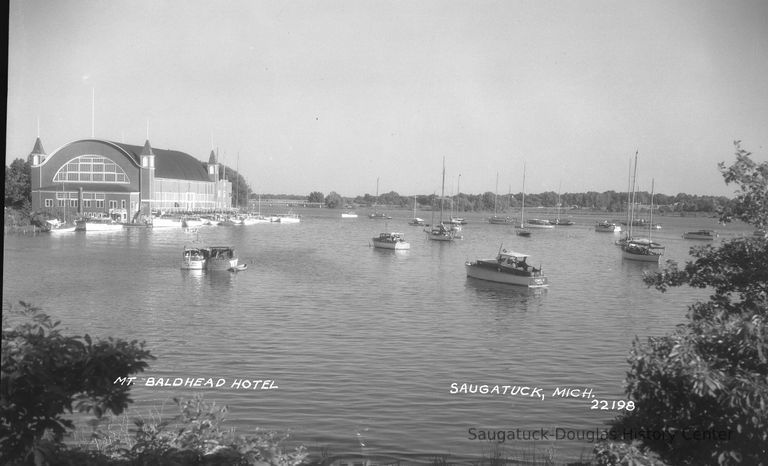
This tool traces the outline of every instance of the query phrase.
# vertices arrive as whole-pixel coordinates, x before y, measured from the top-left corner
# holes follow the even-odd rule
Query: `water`
[[[173,397],[203,393],[207,400],[230,405],[230,421],[244,434],[256,427],[291,430],[294,438],[311,447],[324,447],[333,455],[386,455],[400,459],[427,461],[437,455],[477,457],[488,451],[489,442],[470,439],[469,430],[551,430],[548,441],[506,441],[510,457],[520,456],[514,451],[554,451],[558,461],[574,461],[591,450],[589,441],[552,438],[555,427],[578,432],[602,428],[618,411],[591,409],[590,399],[552,397],[555,388],[570,387],[591,390],[596,399],[622,400],[627,353],[634,338],[670,333],[684,318],[688,303],[707,294],[700,290],[678,289],[662,294],[643,285],[642,273],[657,266],[623,260],[613,242],[619,235],[593,232],[594,217],[577,219],[580,225],[535,231],[531,238],[516,238],[510,226],[486,224],[478,214],[464,228],[464,239],[448,244],[427,241],[420,227],[407,226],[408,211],[387,222],[363,218],[342,221],[338,211],[306,210],[300,225],[265,224],[242,227],[201,227],[197,234],[179,229],[128,229],[116,232],[5,238],[3,308],[23,299],[45,309],[74,333],[145,340],[156,358],[133,389],[136,411],[160,407]],[[530,253],[532,265],[541,265],[551,284],[548,289],[530,291],[466,278],[464,260],[494,256],[503,242],[505,248]],[[249,269],[238,274],[179,270],[182,246],[196,242],[234,245]],[[751,233],[747,228],[716,226],[713,219],[661,218],[665,228],[652,234],[667,247],[665,259],[687,261],[689,247],[698,243],[680,238],[683,230],[718,228],[724,237]],[[452,383],[537,387],[545,397],[451,393]],[[225,379],[225,386],[213,389],[146,386],[146,377]],[[403,231],[412,247],[406,252],[370,248],[370,238],[385,230]],[[260,390],[230,388],[235,380],[273,380],[278,389]]]

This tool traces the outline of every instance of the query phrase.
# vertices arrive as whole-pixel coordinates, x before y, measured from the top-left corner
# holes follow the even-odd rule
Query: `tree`
[[[312,191],[309,195],[307,199],[307,202],[314,203],[321,203],[321,205],[324,201],[324,196],[322,192],[316,191]]]
[[[63,335],[58,327],[60,323],[30,304],[21,302],[21,310],[12,309],[2,315],[2,377],[0,383],[0,448],[4,464],[19,462],[28,463],[33,459],[38,464],[51,458],[67,430],[73,428],[73,422],[61,416],[74,411],[92,413],[98,418],[109,411],[118,415],[130,404],[128,377],[148,367],[147,360],[154,359],[142,342],[111,339],[93,341],[89,335],[71,337]],[[20,315],[25,321],[12,328],[7,328],[7,314]]]
[[[5,173],[5,206],[17,209],[28,209],[31,203],[31,169],[30,164],[22,159],[18,158],[11,163],[10,167],[6,166]]]
[[[626,391],[638,408],[616,419],[613,426],[623,431],[667,433],[664,437],[644,439],[644,443],[671,464],[761,464],[768,456],[768,332],[765,325],[768,314],[768,238],[756,237],[725,240],[718,246],[710,245],[690,248],[694,259],[681,268],[673,264],[658,273],[645,275],[645,284],[664,292],[670,287],[688,286],[713,290],[709,300],[690,305],[687,320],[671,335],[650,338],[644,343],[636,339],[630,352]],[[722,222],[736,218],[760,228],[765,227],[768,216],[768,162],[757,165],[736,141],[736,162],[727,168],[722,162],[719,167],[727,184],[736,183],[739,187],[736,200],[720,212]]]
[[[328,208],[337,208],[343,205],[344,201],[340,195],[334,191],[331,191],[325,199],[325,203]]]

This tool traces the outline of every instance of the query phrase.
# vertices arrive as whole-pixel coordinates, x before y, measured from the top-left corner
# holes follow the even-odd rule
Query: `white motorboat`
[[[159,216],[151,218],[151,224],[153,228],[182,228],[183,224],[181,217],[170,216],[164,215]]]
[[[358,215],[354,212],[350,212],[352,211],[348,212],[342,212],[341,217],[343,219],[347,219],[358,218]]]
[[[685,239],[698,240],[713,240],[720,235],[713,230],[705,229],[694,231],[688,231],[681,236]]]
[[[382,233],[377,237],[372,237],[373,246],[377,248],[400,250],[405,250],[410,249],[410,244],[404,238],[404,234],[397,232],[390,232],[388,233]]]
[[[301,218],[297,215],[299,214],[291,213],[287,213],[289,214],[285,214],[279,215],[277,217],[277,222],[280,223],[299,223]]]
[[[46,222],[48,229],[47,231],[54,234],[63,233],[70,233],[75,231],[77,227],[75,224],[67,222],[62,222],[57,219],[53,219],[49,220],[46,220]]]
[[[621,226],[612,222],[605,221],[596,223],[595,227],[595,231],[598,232],[616,233],[621,232]]]
[[[76,224],[76,230],[91,232],[116,231],[123,229],[123,224],[116,222],[109,218],[103,218],[93,217],[78,220]]]
[[[182,253],[181,269],[186,270],[203,270],[205,267],[206,260],[202,250],[200,248],[192,247],[187,247],[185,246]]]
[[[183,229],[184,228],[196,228],[201,226],[205,223],[201,217],[197,216],[183,216],[181,219]]]
[[[535,288],[549,286],[548,277],[542,274],[541,268],[532,267],[527,261],[529,255],[512,251],[501,249],[495,259],[480,259],[473,261],[466,261],[465,266],[467,276],[472,278],[506,284]]]
[[[529,219],[526,224],[527,228],[546,229],[551,229],[555,227],[549,220],[543,219]]]

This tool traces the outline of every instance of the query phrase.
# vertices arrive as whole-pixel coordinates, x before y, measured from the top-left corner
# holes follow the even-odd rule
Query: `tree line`
[[[567,193],[559,194],[553,191],[525,194],[525,206],[570,209],[574,208],[613,212],[627,211],[627,193],[612,191],[601,192]],[[394,208],[413,208],[414,195],[401,195],[394,191],[375,196],[368,193],[354,197],[343,197],[333,190],[326,195],[319,191],[313,191],[307,196],[263,193],[261,197],[293,199],[322,204],[329,208],[342,208],[348,205],[365,206],[379,205]],[[522,193],[500,195],[490,192],[479,194],[462,193],[444,198],[444,206],[462,212],[505,212],[519,209],[522,204]],[[20,210],[30,209],[31,201],[31,167],[28,161],[17,157],[5,170],[5,206]],[[680,193],[675,195],[654,194],[653,201],[661,211],[678,212],[705,212],[712,213],[731,204],[732,200],[724,196],[695,195]],[[243,176],[231,167],[224,165],[220,175],[232,183],[233,207],[248,209],[249,202],[257,197]],[[415,195],[417,207],[421,209],[440,206],[440,195]],[[635,194],[635,201],[640,204],[650,204],[650,192],[642,191]]]

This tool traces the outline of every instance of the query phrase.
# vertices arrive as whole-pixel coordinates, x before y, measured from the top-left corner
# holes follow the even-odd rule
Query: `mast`
[[[522,188],[522,194],[521,215],[521,228],[525,228],[524,225],[524,217],[525,195],[525,183],[526,169],[526,165],[524,161],[523,183]]]
[[[497,208],[498,188],[498,172],[497,170],[496,181],[495,193],[494,204],[494,216],[496,216],[497,212]]]
[[[445,171],[445,157],[443,157],[443,161],[442,180],[441,194],[440,205],[440,222],[442,225],[443,221],[443,207],[444,201],[443,203],[444,193]]]
[[[458,175],[457,185],[456,204],[456,216],[458,217],[460,216],[459,211],[459,203],[458,203],[460,191],[460,182],[461,174]]]
[[[634,212],[636,197],[636,182],[637,162],[638,152],[636,151],[635,157],[634,168],[634,172],[632,180],[632,193],[630,211],[629,217],[630,219],[628,227],[628,234],[627,238],[628,240],[632,238],[633,227],[634,219]]]
[[[653,208],[654,186],[654,179],[652,179],[651,197],[650,202],[650,206],[649,227],[649,243],[650,243],[652,239],[653,221]]]

